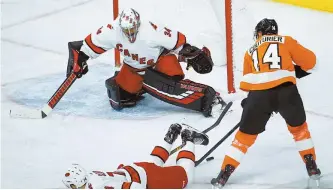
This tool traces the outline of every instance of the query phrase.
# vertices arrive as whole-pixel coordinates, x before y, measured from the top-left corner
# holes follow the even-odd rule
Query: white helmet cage
[[[122,30],[123,33],[128,39],[131,43],[135,42],[137,34],[138,34],[140,25],[141,24],[140,17],[139,13],[133,9],[131,8],[129,9],[123,10],[121,14],[120,15],[119,21],[119,25]]]
[[[72,164],[72,167],[68,169],[68,170],[65,174],[65,176],[62,181],[68,188],[76,189],[81,187],[86,184],[88,180],[88,176],[86,171],[83,167],[78,164]]]

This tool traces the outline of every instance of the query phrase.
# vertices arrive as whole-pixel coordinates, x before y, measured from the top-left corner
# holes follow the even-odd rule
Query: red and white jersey
[[[180,32],[171,30],[165,27],[158,26],[149,21],[141,20],[141,24],[136,39],[135,43],[130,43],[127,38],[123,33],[119,25],[119,20],[117,19],[112,23],[107,25],[88,35],[85,39],[81,50],[91,58],[95,58],[106,51],[115,48],[120,51],[124,59],[124,63],[136,69],[143,69],[153,65],[156,63],[161,53],[166,49],[177,53],[182,45],[186,43],[186,37]]]
[[[121,168],[113,172],[95,171],[93,171],[89,172],[88,183],[87,181],[86,189],[145,189],[147,185],[147,175],[144,169],[141,167],[135,164],[131,164],[131,165],[124,166]]]
[[[110,187],[109,183],[112,182],[113,186],[121,186],[122,183],[127,181],[124,175],[122,174],[116,174],[113,172],[96,171],[92,171],[88,173],[88,181],[85,187],[87,189],[103,189],[110,188]]]

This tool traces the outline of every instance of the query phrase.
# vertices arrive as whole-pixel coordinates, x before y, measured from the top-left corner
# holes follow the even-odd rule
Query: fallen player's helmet
[[[88,176],[86,171],[84,168],[77,164],[72,164],[72,167],[68,169],[68,170],[65,174],[65,176],[62,181],[68,188],[75,189],[79,188],[86,184],[88,180]]]
[[[128,38],[129,42],[134,43],[136,39],[137,34],[139,31],[140,23],[141,25],[140,17],[139,13],[133,9],[125,9],[127,10],[123,10],[121,14],[120,13],[119,24],[121,29],[124,35]]]
[[[270,19],[264,18],[256,25],[254,33],[254,38],[257,39],[258,37],[258,32],[260,32],[263,34],[261,35],[274,34],[278,34],[278,27],[277,23],[274,19]]]

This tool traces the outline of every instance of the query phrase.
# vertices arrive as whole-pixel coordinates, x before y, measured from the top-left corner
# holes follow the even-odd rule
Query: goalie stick
[[[208,152],[207,150],[207,153],[202,156],[199,160],[195,161],[195,166],[197,166],[203,161],[221,144],[237,129],[240,125],[240,122],[234,126],[223,138],[222,136],[222,139],[215,144]]]
[[[222,112],[214,124],[209,127],[203,131],[203,133],[207,133],[208,132],[220,124],[221,121],[226,114],[230,108],[232,106],[233,102],[229,102],[223,110]],[[171,151],[170,150],[170,155],[171,155],[183,148],[185,145],[186,144],[182,144],[180,145]]]
[[[73,71],[63,82],[57,90],[43,107],[41,110],[29,109],[30,110],[19,109],[15,110],[10,110],[10,116],[16,118],[21,118],[38,119],[42,119],[48,116],[67,91],[77,78],[76,73],[75,75]]]

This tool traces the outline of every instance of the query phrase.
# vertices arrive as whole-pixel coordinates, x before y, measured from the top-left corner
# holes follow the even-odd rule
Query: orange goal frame
[[[235,93],[234,81],[233,64],[233,42],[232,37],[233,39],[232,20],[232,0],[225,0],[225,14],[226,34],[226,47],[227,73],[227,81],[228,93]]]

